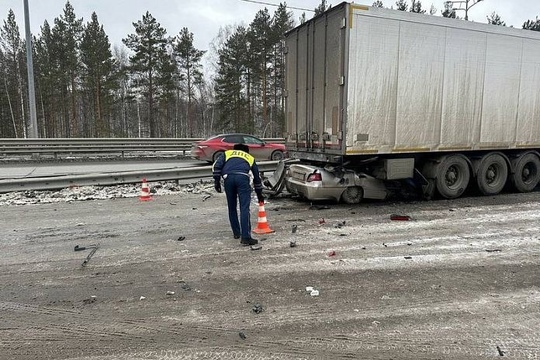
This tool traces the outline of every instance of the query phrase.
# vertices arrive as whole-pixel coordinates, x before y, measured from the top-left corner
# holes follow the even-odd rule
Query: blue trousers
[[[234,235],[240,235],[242,239],[251,239],[251,233],[250,210],[251,190],[250,179],[247,175],[237,174],[229,174],[224,181],[224,187],[227,201],[229,221]],[[239,201],[240,207],[240,223],[238,219],[237,205]]]

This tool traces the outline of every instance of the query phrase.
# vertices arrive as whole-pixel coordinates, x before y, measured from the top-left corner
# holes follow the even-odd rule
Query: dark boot
[[[241,239],[241,245],[245,246],[254,245],[258,244],[258,240],[253,238],[248,238],[250,239]]]

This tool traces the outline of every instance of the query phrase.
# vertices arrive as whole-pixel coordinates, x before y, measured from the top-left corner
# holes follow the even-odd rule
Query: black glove
[[[264,203],[264,197],[262,193],[262,191],[257,191],[256,194],[257,194],[258,202],[260,203]]]
[[[216,192],[220,193],[222,192],[221,183],[219,179],[220,178],[215,179],[214,188]]]

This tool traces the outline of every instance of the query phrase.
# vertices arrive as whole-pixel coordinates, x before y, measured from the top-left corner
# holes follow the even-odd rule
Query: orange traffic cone
[[[147,182],[145,178],[142,179],[142,184],[141,193],[140,198],[139,196],[140,201],[147,201],[152,200],[152,197],[151,197],[149,188]]]
[[[270,229],[267,222],[266,213],[264,207],[264,202],[260,202],[259,205],[258,217],[258,221],[257,228],[256,228],[252,231],[257,234],[265,234],[272,233],[275,231]]]

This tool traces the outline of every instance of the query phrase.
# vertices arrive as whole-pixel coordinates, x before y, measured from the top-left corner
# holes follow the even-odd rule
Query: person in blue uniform
[[[253,156],[249,154],[249,147],[244,144],[235,144],[232,150],[228,150],[216,160],[212,167],[215,184],[215,189],[218,193],[222,193],[221,184],[221,178],[224,178],[224,186],[227,202],[229,220],[233,233],[235,239],[241,238],[241,245],[253,245],[259,242],[251,236],[250,203],[252,189],[250,183],[250,177],[249,172],[252,171],[255,191],[259,202],[263,202],[264,198],[262,194],[262,184],[257,164]],[[240,222],[238,218],[237,205],[239,202],[240,208]]]

